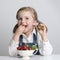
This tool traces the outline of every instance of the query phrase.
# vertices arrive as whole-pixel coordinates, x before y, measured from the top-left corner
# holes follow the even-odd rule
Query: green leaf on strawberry
[[[34,44],[31,48],[31,50],[33,50],[37,49],[37,46],[35,45]]]

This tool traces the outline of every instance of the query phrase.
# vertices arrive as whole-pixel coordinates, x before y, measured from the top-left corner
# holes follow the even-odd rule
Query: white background
[[[13,34],[12,32],[13,28],[17,21],[16,18],[16,13],[18,9],[24,6],[30,6],[34,8],[35,9],[36,9],[38,15],[38,19],[46,24],[48,28],[48,33],[47,34],[48,38],[50,41],[52,45],[54,50],[53,49],[53,54],[60,54],[60,26],[59,28],[60,22],[60,0],[0,0],[0,55],[8,55],[8,46]]]

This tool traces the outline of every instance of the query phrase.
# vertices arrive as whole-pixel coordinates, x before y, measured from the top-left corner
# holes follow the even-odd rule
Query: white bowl
[[[18,54],[23,57],[27,57],[35,55],[32,53],[36,50],[18,50]]]

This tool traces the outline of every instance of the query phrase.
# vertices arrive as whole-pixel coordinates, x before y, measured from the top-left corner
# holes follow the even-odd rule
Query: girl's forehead
[[[20,11],[19,13],[21,14],[25,13],[34,14],[30,11]]]
[[[21,15],[26,16],[32,16],[33,18],[33,13],[29,11],[20,11],[19,14],[19,16],[23,16]]]

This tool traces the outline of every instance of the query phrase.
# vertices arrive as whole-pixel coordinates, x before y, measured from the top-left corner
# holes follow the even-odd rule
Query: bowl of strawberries
[[[38,49],[37,48],[34,44],[32,47],[27,46],[29,45],[25,45],[23,46],[18,46],[17,49],[19,55],[23,57],[27,57],[32,56],[37,52],[34,51]]]

